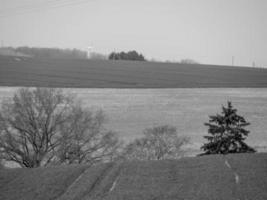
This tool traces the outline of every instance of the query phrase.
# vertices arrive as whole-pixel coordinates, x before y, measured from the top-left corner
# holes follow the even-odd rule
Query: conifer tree
[[[222,110],[221,114],[214,115],[209,117],[210,118],[208,123],[204,123],[205,126],[208,126],[208,131],[209,135],[203,137],[209,141],[200,148],[206,152],[203,154],[216,154],[239,153],[244,153],[248,152],[252,153],[256,151],[247,145],[244,141],[250,132],[244,128],[250,124],[243,117],[237,114],[237,109],[234,109],[231,102],[227,102],[227,107],[222,106]]]

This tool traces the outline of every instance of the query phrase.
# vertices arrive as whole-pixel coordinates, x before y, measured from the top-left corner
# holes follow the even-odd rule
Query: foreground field
[[[262,69],[238,67],[203,65],[195,65],[147,62],[115,61],[72,60],[46,60],[27,58],[0,56],[0,86],[39,86],[62,87],[91,88],[181,88],[204,87],[210,87],[214,88],[223,87],[267,87],[267,69]]]
[[[66,200],[100,199],[111,200],[173,200],[185,199],[190,200],[215,200],[229,200],[244,199],[263,200],[267,199],[267,193],[266,189],[267,183],[267,154],[241,154],[237,155],[217,156],[208,156],[192,158],[186,158],[179,160],[136,162],[109,163],[90,168],[87,166],[70,166],[50,168],[30,169],[10,169],[0,170],[0,200],[45,200],[49,199]]]

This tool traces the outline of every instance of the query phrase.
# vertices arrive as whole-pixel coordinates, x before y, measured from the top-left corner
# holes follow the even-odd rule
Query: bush
[[[168,125],[160,126],[147,129],[144,132],[144,137],[137,139],[131,143],[126,146],[125,150],[124,155],[126,159],[135,160],[156,160],[171,159],[175,159],[179,158],[183,156],[184,152],[181,148],[183,145],[189,142],[189,138],[178,136],[177,131],[176,133],[176,128]]]
[[[141,61],[145,61],[145,59],[143,55],[141,54],[139,54],[135,51],[130,51],[126,53],[122,51],[123,52],[118,53],[114,52],[111,53],[108,58],[110,59],[108,60],[126,60]]]

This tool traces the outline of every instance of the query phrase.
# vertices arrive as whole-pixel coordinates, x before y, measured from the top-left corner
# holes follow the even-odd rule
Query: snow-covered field
[[[118,132],[121,137],[126,140],[130,140],[141,135],[144,129],[152,126],[169,124],[177,127],[177,132],[182,135],[186,135],[191,138],[192,146],[197,149],[203,142],[203,136],[207,132],[207,128],[202,124],[208,121],[208,116],[221,112],[221,106],[228,101],[232,101],[234,107],[238,108],[238,113],[244,116],[251,124],[248,128],[251,132],[248,138],[247,142],[254,146],[267,146],[267,88],[211,88],[198,88],[184,89],[180,88],[176,89],[80,89],[63,89],[67,93],[71,93],[81,100],[82,104],[87,107],[98,108],[103,109],[108,118],[107,127]],[[0,101],[5,98],[11,97],[17,88],[5,87],[0,87]]]

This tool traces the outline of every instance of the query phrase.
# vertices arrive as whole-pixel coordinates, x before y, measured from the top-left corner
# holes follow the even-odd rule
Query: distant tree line
[[[179,62],[182,64],[200,64],[198,62],[192,59],[190,59],[186,58],[188,59],[183,59]]]
[[[143,61],[147,61],[147,59],[140,53],[134,50],[126,52],[123,51],[119,52],[112,52],[108,55],[96,52],[92,52],[88,55],[87,51],[83,51],[78,49],[71,49],[49,48],[45,48],[29,47],[25,46],[23,47],[16,47],[18,48],[10,47],[4,47],[0,48],[0,55],[21,56],[33,57],[38,58],[64,59],[88,59],[88,58],[92,60],[122,60]],[[185,64],[198,64],[200,63],[192,59],[186,58],[188,59],[183,59],[178,63]],[[170,61],[166,60],[165,62],[174,63],[179,62],[177,61]],[[149,60],[152,62],[158,62],[157,60],[153,59]]]
[[[10,55],[23,55],[37,58],[41,58],[60,59],[86,59],[87,57],[87,52],[76,49],[70,49],[50,48],[45,48],[29,47],[25,46],[23,47],[19,47],[15,48],[11,47],[6,47],[4,48],[5,52],[10,53]]]
[[[87,57],[87,52],[76,49],[68,49],[50,48],[45,48],[27,47],[19,47],[15,49],[17,50],[16,51],[33,56],[34,57],[43,58],[62,59],[86,59]]]
[[[108,57],[110,61],[111,60],[124,60],[141,61],[145,61],[145,57],[141,54],[140,55],[137,51],[133,50],[134,51],[122,52],[124,51],[120,52],[114,52],[110,53]]]
[[[96,52],[91,52],[89,56],[89,59],[92,60],[108,60],[108,56],[104,54]]]

